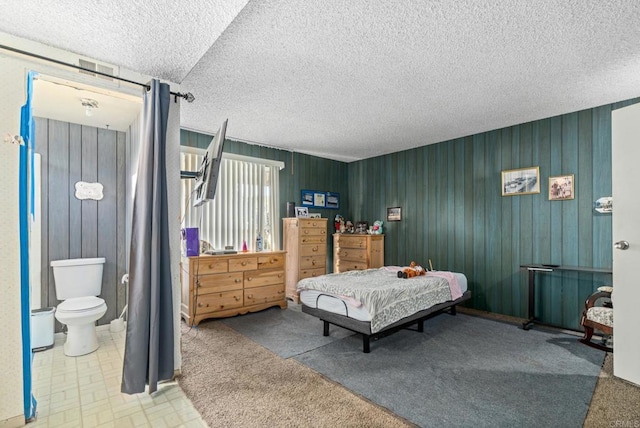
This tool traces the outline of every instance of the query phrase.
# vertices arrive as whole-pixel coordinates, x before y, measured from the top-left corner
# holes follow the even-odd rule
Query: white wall
[[[25,100],[25,69],[23,64],[11,59],[0,57],[0,139],[0,202],[0,261],[0,324],[3,328],[2,343],[0,347],[0,365],[3,373],[0,385],[0,421],[23,417],[22,344],[20,294],[19,222],[18,209],[19,184],[18,173],[19,146],[2,142],[6,133],[18,134],[20,127],[20,108]]]

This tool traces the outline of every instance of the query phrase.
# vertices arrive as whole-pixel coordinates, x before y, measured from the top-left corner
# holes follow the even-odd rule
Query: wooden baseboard
[[[470,308],[462,306],[458,306],[457,311],[468,315],[477,316],[498,320],[521,325],[526,320],[522,318],[515,317],[491,312],[487,311]]]

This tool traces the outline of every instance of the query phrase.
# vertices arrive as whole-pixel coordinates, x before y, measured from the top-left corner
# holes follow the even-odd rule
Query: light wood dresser
[[[181,315],[189,325],[198,325],[203,319],[225,317],[257,311],[273,306],[287,307],[284,282],[285,276],[285,253],[281,251],[271,252],[241,253],[230,255],[204,255],[182,258],[181,278],[182,294]]]
[[[384,235],[354,234],[346,234],[336,233],[333,235],[334,251],[334,263],[333,272],[338,273],[353,270],[361,270],[380,267],[384,266]]]
[[[286,274],[286,297],[297,303],[299,302],[299,295],[296,289],[297,284],[300,279],[327,274],[327,218],[283,218],[283,233],[284,249],[287,253]]]

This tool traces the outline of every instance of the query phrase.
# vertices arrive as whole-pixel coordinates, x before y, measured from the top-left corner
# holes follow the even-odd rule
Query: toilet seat
[[[94,296],[88,296],[86,297],[81,297],[68,299],[59,304],[56,311],[59,312],[69,313],[73,313],[89,311],[93,309],[97,308],[105,304],[105,301],[101,298]]]

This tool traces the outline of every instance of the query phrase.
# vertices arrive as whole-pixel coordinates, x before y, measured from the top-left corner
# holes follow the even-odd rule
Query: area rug
[[[296,360],[359,394],[420,426],[511,427],[582,427],[605,353],[581,345],[574,336],[537,329],[524,331],[511,324],[461,314],[454,316],[443,314],[425,322],[425,333],[405,330],[372,343],[370,354],[362,354],[360,336],[354,335],[296,356]]]
[[[278,307],[267,309],[262,311],[224,319],[220,321],[285,359],[306,352],[354,334],[350,331],[339,327],[332,328],[331,335],[326,337],[322,335],[322,325],[318,319],[301,313],[296,305],[291,303],[292,308],[284,311]]]
[[[292,359],[284,359],[218,321],[209,320],[201,323],[197,329],[183,328],[182,343],[182,374],[178,381],[181,388],[210,427],[366,427],[410,427],[414,425],[344,388]]]

